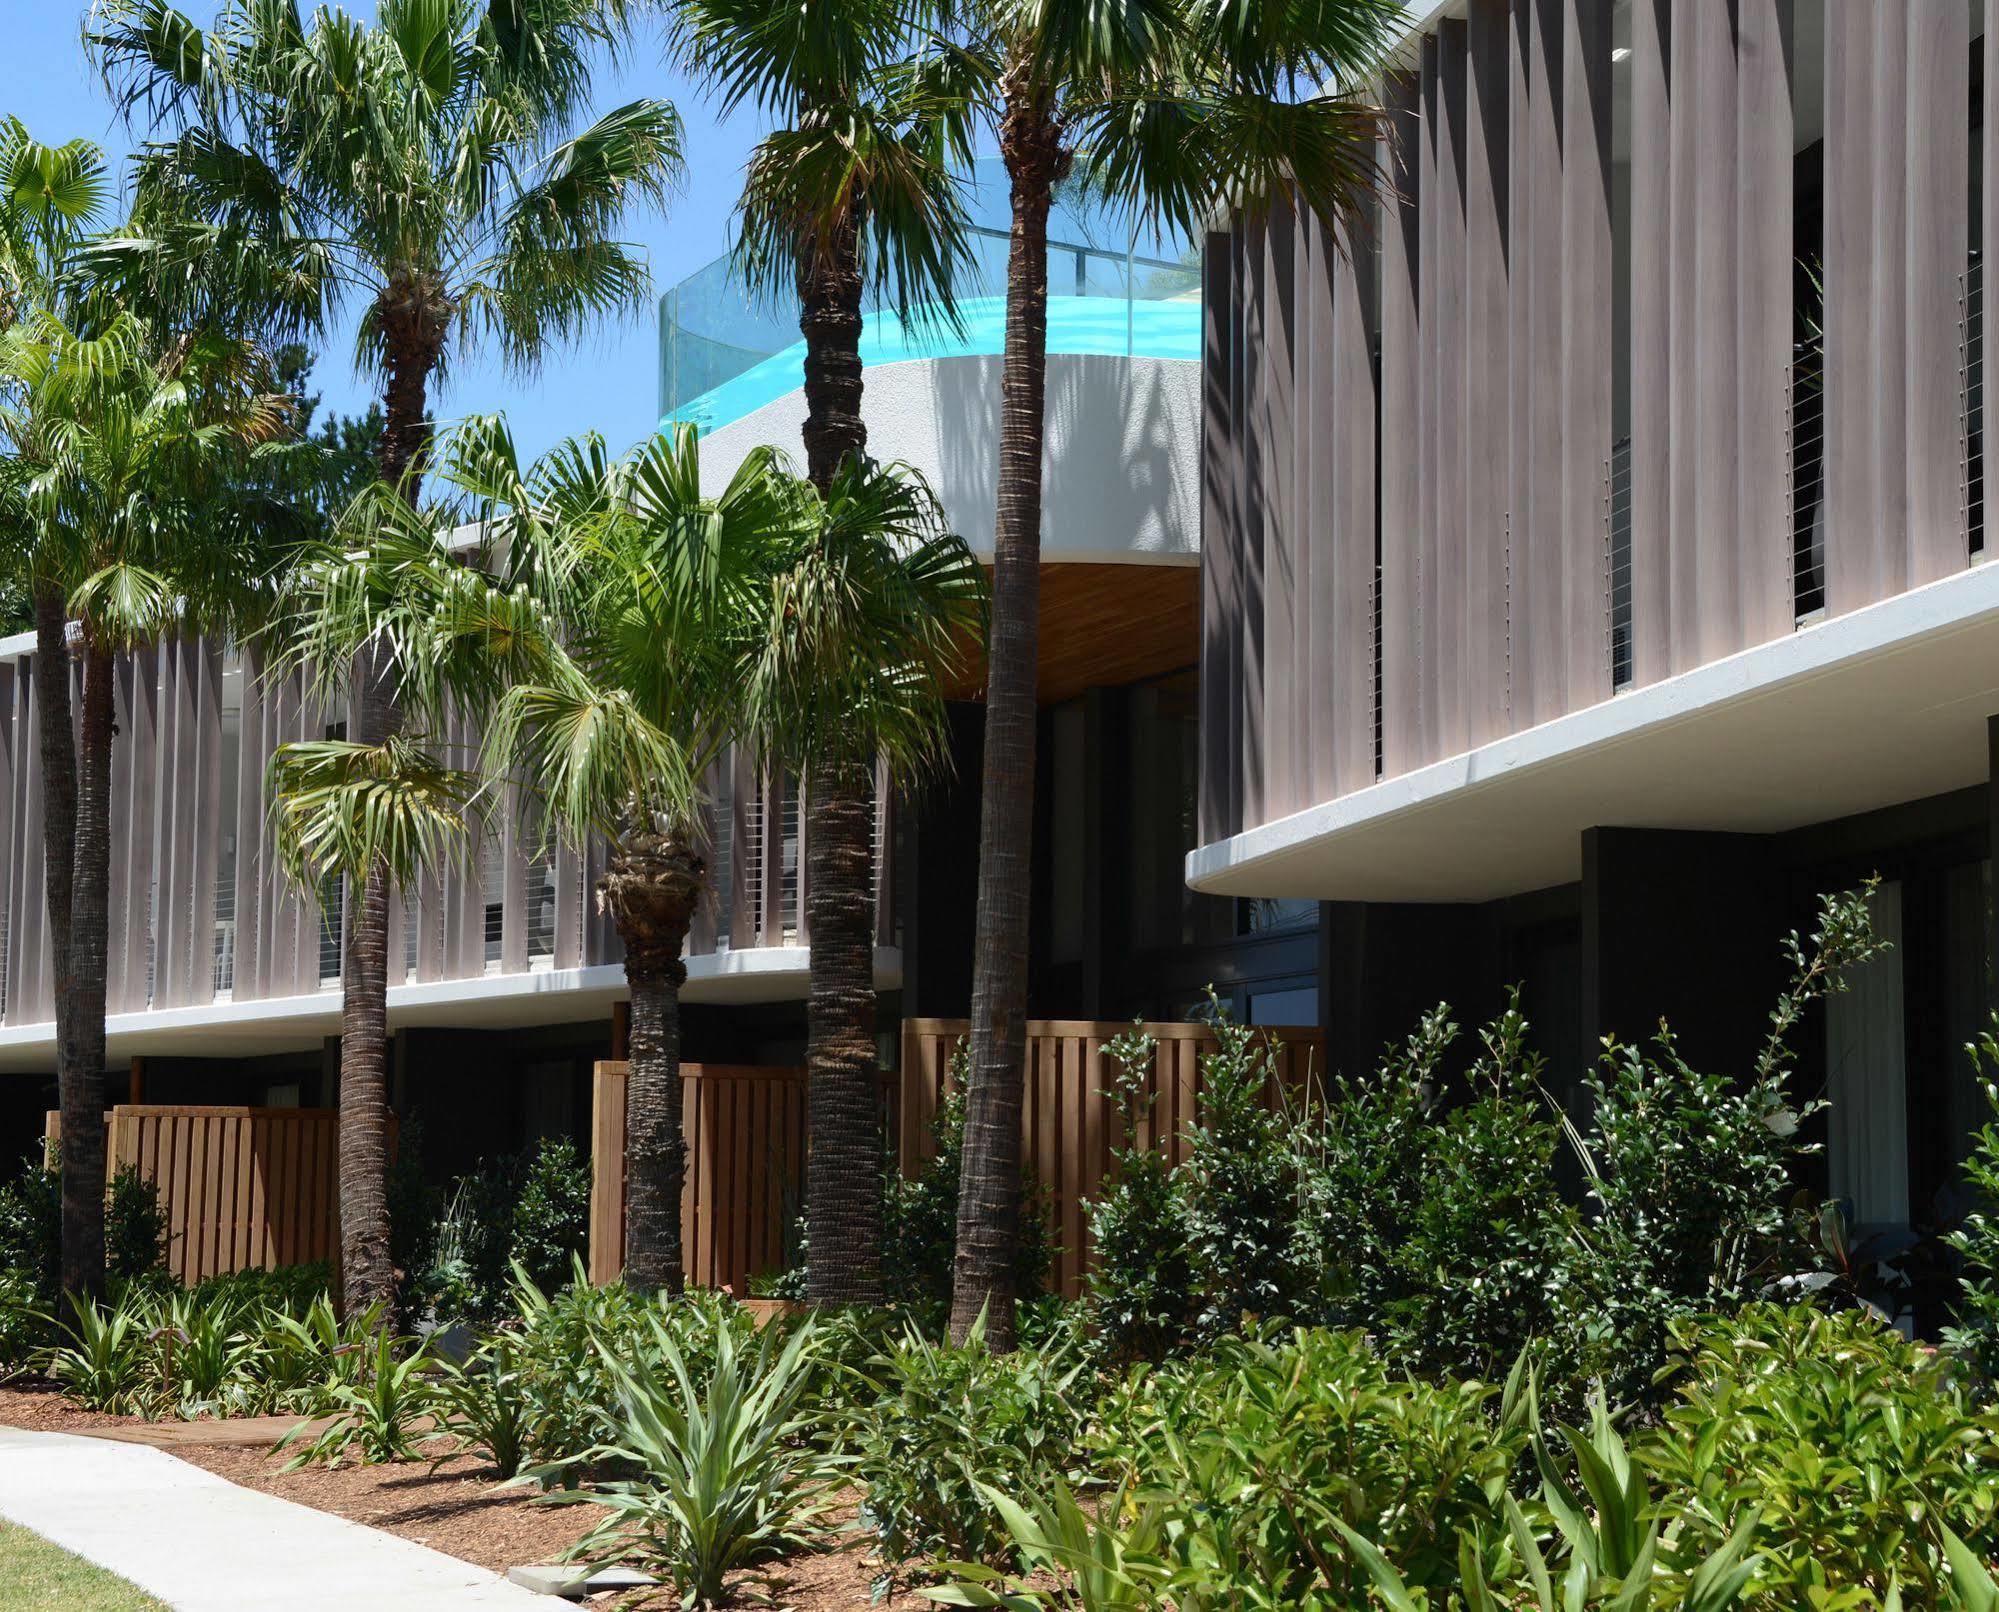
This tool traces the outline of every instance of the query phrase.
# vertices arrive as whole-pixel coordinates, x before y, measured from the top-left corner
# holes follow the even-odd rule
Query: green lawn
[[[0,1612],[52,1612],[56,1609],[88,1609],[92,1612],[168,1612],[164,1604],[127,1582],[62,1549],[25,1528],[0,1521]]]

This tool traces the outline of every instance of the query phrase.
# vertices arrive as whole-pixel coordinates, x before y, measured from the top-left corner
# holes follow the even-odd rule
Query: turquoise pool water
[[[1201,309],[1198,299],[1146,300],[1098,296],[1049,296],[1048,351],[1052,354],[1128,356],[1199,360]],[[886,310],[868,315],[860,347],[864,366],[952,356],[997,355],[1003,351],[1006,300],[998,295],[961,300],[962,330],[903,323]],[[739,419],[803,386],[803,342],[784,348],[684,404],[663,418],[662,424],[694,423],[706,432]]]

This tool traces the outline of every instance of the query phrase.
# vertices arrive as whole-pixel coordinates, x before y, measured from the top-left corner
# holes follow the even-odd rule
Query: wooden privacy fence
[[[1107,1097],[1113,1073],[1101,1051],[1105,1042],[1132,1028],[1128,1022],[1030,1021],[1027,1027],[1026,1075],[1023,1098],[1023,1161],[1046,1188],[1058,1252],[1053,1279],[1058,1292],[1078,1296],[1089,1256],[1084,1211],[1112,1170],[1111,1152],[1119,1145],[1117,1112]],[[1210,1028],[1202,1024],[1154,1023],[1141,1026],[1158,1043],[1147,1091],[1153,1100],[1139,1130],[1146,1147],[1166,1146],[1177,1160],[1184,1154],[1183,1129],[1199,1115],[1202,1084],[1201,1058],[1218,1047]],[[930,1148],[932,1122],[946,1090],[953,1050],[970,1032],[965,1020],[904,1020],[901,1045],[899,1159],[905,1174],[917,1171]],[[1273,1028],[1262,1032],[1277,1041],[1279,1079],[1285,1088],[1299,1092],[1322,1073],[1322,1034],[1316,1029]]]
[[[128,1164],[156,1186],[168,1226],[167,1267],[183,1283],[251,1267],[271,1267],[338,1259],[338,1115],[336,1110],[120,1104],[107,1114],[107,1172],[112,1175]],[[51,1151],[60,1139],[60,1114],[50,1112],[44,1132]]]
[[[749,1277],[784,1266],[786,1228],[799,1209],[807,1114],[804,1070],[793,1067],[682,1064],[683,1132],[689,1147],[682,1202],[683,1266],[689,1284],[746,1293]],[[590,1272],[596,1283],[614,1279],[623,1267],[626,1062],[598,1062],[594,1068]]]

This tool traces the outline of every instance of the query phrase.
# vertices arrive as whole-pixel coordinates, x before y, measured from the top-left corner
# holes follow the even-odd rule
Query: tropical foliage
[[[376,456],[385,498],[413,512],[430,448],[432,389],[466,347],[489,342],[515,367],[531,370],[551,348],[603,320],[640,310],[649,284],[642,255],[616,238],[635,204],[662,206],[680,167],[681,123],[667,102],[641,97],[570,133],[588,95],[592,54],[622,39],[622,8],[586,2],[493,9],[469,0],[389,0],[369,23],[329,7],[304,20],[293,5],[231,0],[209,29],[156,0],[114,0],[93,12],[86,37],[122,106],[162,134],[141,159],[141,207],[170,213],[225,243],[246,232],[266,259],[285,266],[294,303],[316,322],[344,303],[359,303],[357,365],[381,379],[383,406]],[[433,758],[399,743],[406,686],[422,673],[396,651],[408,644],[371,630],[350,648],[336,680],[352,683],[347,750],[284,758],[302,769],[315,812],[290,821],[293,866],[335,863],[352,889],[344,905],[341,1170],[342,1272],[351,1309],[392,1303],[396,1288],[387,1210],[386,953],[390,893],[457,836],[462,804]],[[341,536],[362,543],[394,526],[378,508]],[[335,687],[335,668],[303,655],[320,693]]]

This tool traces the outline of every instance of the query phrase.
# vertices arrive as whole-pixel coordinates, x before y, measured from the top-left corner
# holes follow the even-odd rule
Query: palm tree
[[[1397,0],[1272,0],[1253,6],[1210,0],[963,0],[954,18],[965,57],[980,66],[959,76],[978,96],[1011,183],[1011,214],[993,596],[981,802],[981,839],[966,1132],[956,1248],[951,1332],[962,1340],[984,1312],[990,1344],[1010,1349],[1014,1336],[1013,1256],[1019,1188],[1036,727],[1036,677],[1047,327],[1047,224],[1056,186],[1068,178],[1130,214],[1193,233],[1230,206],[1251,212],[1294,199],[1332,225],[1361,224],[1375,193],[1375,112],[1355,96],[1401,10]]]
[[[35,679],[42,779],[46,902],[56,999],[59,1098],[63,1112],[62,1278],[66,1291],[97,1293],[103,1274],[102,993],[94,1020],[74,983],[72,903],[76,884],[77,772],[69,677],[43,674]],[[79,247],[99,227],[109,188],[102,151],[84,140],[53,148],[33,141],[18,118],[0,121],[0,327],[13,329],[24,315],[53,310]],[[37,633],[37,664],[46,674],[69,665],[66,598],[53,556],[32,540],[25,490],[33,469],[32,450],[16,435],[0,486],[0,511],[9,539],[0,549],[0,583],[30,618]],[[93,1021],[97,1027],[94,1054],[88,1032]],[[108,682],[97,698],[108,700]]]
[[[922,0],[682,0],[672,25],[672,47],[689,67],[716,87],[725,113],[747,102],[784,123],[762,140],[751,157],[739,213],[737,267],[755,291],[796,293],[805,352],[803,441],[809,479],[827,499],[845,462],[865,454],[860,347],[864,298],[872,286],[904,319],[952,318],[951,284],[966,251],[966,226],[954,173],[970,160],[966,97],[955,87],[956,55],[924,32],[934,8]],[[808,1075],[811,1090],[851,1091],[876,1079],[871,904],[872,858],[853,849],[873,816],[873,762],[826,748],[814,752],[804,781],[811,975]],[[836,1177],[816,1169],[807,1207],[811,1297],[825,1303],[878,1303],[880,1232],[877,1165]],[[880,1159],[878,1111],[860,1112],[842,1097],[826,1110],[861,1128],[851,1156]],[[815,1126],[812,1145],[849,1151],[849,1142]]]
[[[949,531],[935,495],[914,471],[850,457],[839,466],[774,581],[764,634],[743,678],[745,722],[763,754],[820,779],[854,780],[823,803],[808,834],[808,874],[814,894],[808,1179],[808,1298],[823,1305],[880,1298],[882,1149],[873,974],[873,812],[866,782],[879,764],[896,790],[917,784],[945,764],[946,707],[942,691],[981,644],[985,599],[984,572],[968,547]]]
[[[10,501],[27,534],[26,559],[37,598],[37,686],[68,684],[69,623],[74,621],[83,699],[72,735],[66,697],[37,696],[59,713],[60,729],[42,734],[52,946],[56,961],[59,1077],[63,1115],[63,1285],[68,1292],[96,1294],[103,1285],[104,1140],[102,1132],[115,659],[168,633],[199,632],[246,618],[284,528],[248,474],[252,450],[283,433],[287,400],[271,389],[255,350],[210,339],[178,339],[163,346],[144,322],[121,308],[105,313],[95,328],[77,329],[45,310],[18,321],[0,339],[0,433],[12,448]]]
[[[612,846],[596,895],[623,940],[630,1005],[626,1131],[625,1279],[639,1291],[679,1293],[684,1278],[680,1228],[686,1145],[682,1130],[679,993],[687,973],[681,954],[708,879],[699,818],[702,776],[737,732],[739,706],[734,676],[779,559],[805,513],[794,483],[769,451],[750,454],[718,496],[703,496],[694,431],[656,435],[614,460],[595,436],[562,444],[524,472],[503,421],[473,418],[452,435],[440,475],[473,499],[474,519],[500,539],[499,594],[535,602],[545,626],[522,656],[488,730],[488,773],[539,793],[550,819],[577,842],[602,833]]]
[[[941,755],[941,683],[974,634],[984,593],[977,561],[944,527],[934,497],[911,473],[848,460],[823,496],[768,448],[749,455],[720,494],[703,495],[696,433],[685,427],[608,462],[594,439],[557,449],[524,475],[499,424],[474,421],[456,436],[444,476],[475,496],[477,518],[504,537],[506,592],[539,599],[559,631],[538,666],[502,699],[489,743],[489,772],[531,782],[569,834],[607,833],[613,850],[597,895],[624,940],[631,1009],[626,1148],[626,1279],[644,1290],[681,1288],[680,1205],[687,1147],[681,1129],[679,999],[688,926],[708,887],[699,783],[729,744],[748,741],[776,764],[809,769],[824,759],[869,769],[884,755],[899,778],[915,775]],[[858,1181],[879,1215],[879,1096],[872,1040],[838,1080],[812,1080],[809,1202],[838,1207]],[[859,909],[839,916],[859,933],[864,972],[841,981],[852,1016],[872,1030],[871,821],[812,847],[814,878],[835,858],[847,861],[827,882],[862,892]],[[868,1227],[822,1217],[813,1232],[851,1265]]]
[[[614,239],[634,201],[661,205],[680,168],[681,123],[670,104],[636,99],[563,139],[588,90],[591,52],[618,44],[624,7],[609,0],[542,0],[500,7],[473,0],[384,0],[372,26],[329,8],[304,21],[294,0],[230,0],[210,32],[159,0],[105,0],[88,37],[122,106],[155,117],[178,137],[148,151],[145,185],[184,211],[215,220],[251,220],[333,299],[361,302],[357,363],[381,377],[384,417],[377,459],[382,479],[415,507],[430,439],[430,391],[453,355],[484,338],[522,370],[597,321],[642,310],[649,284],[641,254]],[[381,1163],[386,1156],[386,964],[390,869],[380,864],[351,879],[345,917],[341,1059],[343,1300],[350,1313],[393,1297]],[[379,642],[358,663],[349,695],[349,733],[357,744],[379,746],[395,735],[401,716],[392,658]]]

